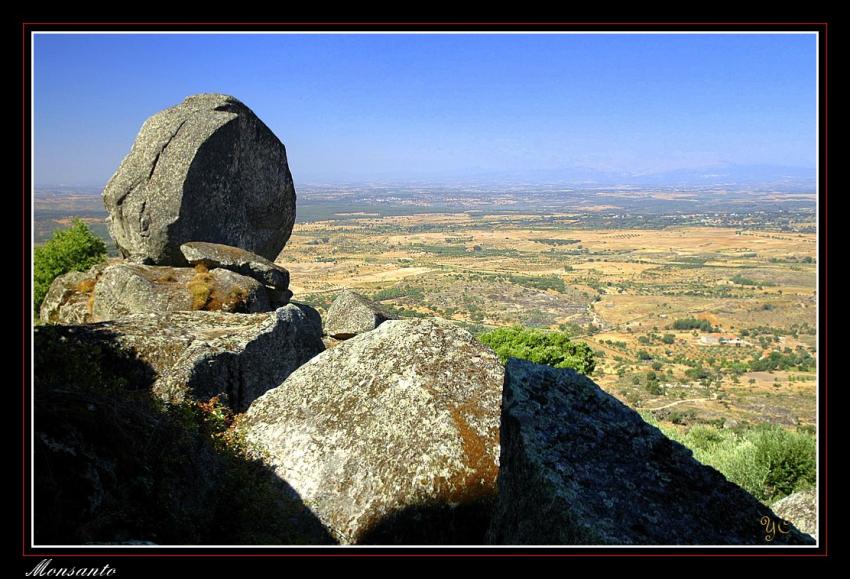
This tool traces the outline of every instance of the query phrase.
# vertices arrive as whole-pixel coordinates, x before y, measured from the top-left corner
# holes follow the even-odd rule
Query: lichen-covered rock
[[[361,333],[371,331],[387,320],[395,319],[390,314],[386,312],[376,303],[353,291],[344,289],[336,298],[329,308],[325,320],[325,333],[329,336],[341,340],[347,339]]]
[[[91,321],[107,321],[138,313],[150,313],[199,310],[244,313],[268,312],[272,310],[266,288],[254,279],[223,269],[201,272],[188,268],[121,263],[104,268],[94,288]]]
[[[786,535],[779,533],[769,542],[761,517],[777,518],[753,496],[725,479],[719,472],[694,460],[690,451],[645,422],[641,417],[577,372],[510,359],[506,369],[501,427],[501,449],[498,502],[489,535],[490,541],[497,544],[647,544],[761,545],[782,543],[811,544],[812,538],[791,527]]]
[[[192,241],[209,241],[243,248],[272,260],[276,258],[290,236],[295,217],[295,191],[283,144],[249,108],[233,97],[219,94],[197,94],[149,118],[143,125],[131,149],[103,191],[103,199],[109,213],[108,227],[123,256],[139,263],[166,265],[186,265],[179,245]]]
[[[817,533],[817,494],[815,488],[794,493],[778,501],[771,506],[777,516],[789,522],[802,531],[816,537]]]
[[[95,266],[84,272],[73,271],[59,276],[52,282],[42,303],[39,314],[41,320],[48,323],[73,324],[83,324],[92,321],[92,293],[98,279],[107,263],[103,263]]]
[[[503,367],[496,355],[465,331],[443,320],[416,319],[387,322],[372,332],[362,334],[324,352],[294,372],[285,382],[255,401],[245,415],[246,438],[263,451],[272,469],[293,487],[338,541],[345,543],[443,543],[483,541],[498,468],[498,431]]]
[[[202,264],[209,269],[222,268],[253,278],[271,288],[279,290],[287,290],[289,283],[289,272],[271,261],[246,250],[221,244],[204,242],[191,242],[181,245],[180,249],[185,258],[191,265]]]
[[[271,313],[259,314],[238,314],[218,312],[171,312],[152,314],[134,314],[112,321],[79,326],[54,326],[40,330],[54,332],[56,339],[88,345],[106,344],[129,353],[151,370],[152,376],[127,376],[132,388],[149,388],[157,397],[170,402],[178,402],[187,397],[206,400],[221,393],[235,410],[242,411],[261,394],[277,386],[297,368],[322,351],[324,347],[311,316],[301,311],[307,307],[290,304]]]

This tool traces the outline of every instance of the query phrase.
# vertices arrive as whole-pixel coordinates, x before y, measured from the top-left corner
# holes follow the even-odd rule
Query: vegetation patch
[[[510,358],[518,358],[559,368],[572,368],[588,376],[592,373],[595,367],[595,358],[593,350],[586,344],[571,342],[569,336],[560,332],[549,332],[541,330],[518,327],[498,329],[483,333],[477,338],[484,344],[490,346],[504,363]]]
[[[192,298],[192,304],[191,306],[193,310],[206,310],[212,295],[214,283],[211,276],[209,275],[208,268],[203,264],[197,264],[194,268],[196,273],[194,277],[186,284]]]
[[[690,330],[695,329],[707,332],[715,332],[719,330],[712,326],[710,322],[706,320],[693,318],[677,319],[672,325],[672,329],[677,330]]]
[[[42,246],[35,247],[33,272],[34,280],[34,310],[37,314],[53,280],[57,277],[71,271],[85,271],[97,264],[105,261],[107,252],[104,242],[92,233],[88,227],[82,220],[76,219],[68,229],[55,230],[50,240]]]
[[[777,425],[762,425],[740,429],[727,429],[701,424],[682,429],[658,423],[648,412],[643,414],[644,419],[661,429],[664,434],[692,450],[697,460],[718,470],[730,481],[739,485],[767,505],[795,492],[814,487],[816,480],[816,443],[814,434],[807,429],[790,430]]]

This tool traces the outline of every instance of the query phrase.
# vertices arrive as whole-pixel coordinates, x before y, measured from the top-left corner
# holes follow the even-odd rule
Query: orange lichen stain
[[[489,451],[493,442],[487,437],[483,437],[468,425],[467,416],[479,417],[481,409],[473,401],[449,407],[450,415],[460,438],[467,468],[457,472],[450,477],[438,479],[438,495],[449,502],[469,502],[495,495],[498,467]],[[493,436],[498,441],[498,432]]]
[[[87,305],[86,304],[88,316],[93,316],[94,296],[94,289],[100,276],[84,279],[77,284],[74,289],[79,293],[88,294]]]
[[[88,278],[79,282],[75,287],[75,291],[82,293],[92,293],[97,282],[97,278]]]

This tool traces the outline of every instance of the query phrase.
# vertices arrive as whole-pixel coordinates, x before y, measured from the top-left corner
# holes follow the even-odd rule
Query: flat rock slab
[[[395,318],[386,312],[376,303],[353,291],[346,289],[339,294],[329,308],[324,323],[325,333],[329,336],[339,340],[347,339],[359,334],[373,330],[386,321]]]
[[[103,270],[94,288],[91,321],[106,321],[140,313],[156,313],[199,310],[244,313],[268,312],[273,310],[265,287],[254,279],[223,269],[206,272],[198,272],[191,268],[182,268],[163,266],[150,266],[127,263],[121,263],[107,267]],[[193,295],[193,288],[201,292],[200,299]]]
[[[145,121],[130,151],[106,186],[102,195],[107,210],[109,230],[123,256],[139,263],[163,265],[187,265],[179,245],[192,241],[207,241],[243,248],[272,260],[276,258],[289,238],[295,219],[296,196],[284,145],[248,107],[234,97],[220,94],[198,94],[186,98],[182,103],[159,112]]]
[[[506,368],[501,429],[501,466],[499,476],[499,498],[489,537],[494,544],[723,545],[813,544],[813,539],[794,528],[768,542],[761,517],[779,518],[759,501],[715,470],[694,460],[690,451],[645,422],[639,415],[599,388],[593,381],[577,373],[510,358]]]
[[[150,388],[155,395],[166,401],[176,402],[188,397],[205,400],[222,393],[235,410],[244,411],[252,401],[287,378],[294,370],[322,351],[324,347],[311,314],[304,314],[305,306],[288,305],[273,312],[262,314],[237,314],[217,312],[171,312],[155,314],[135,314],[113,321],[77,326],[46,326],[36,330],[57,340],[77,341],[85,345],[99,344],[106,348],[125,353],[150,371],[144,375],[130,376],[131,387]]]
[[[223,268],[254,279],[276,290],[287,290],[289,283],[289,272],[271,261],[248,251],[238,248],[215,243],[201,242],[192,242],[181,245],[180,250],[190,265],[203,264],[209,269],[218,268]]]
[[[301,496],[329,531],[341,543],[447,543],[483,541],[495,488],[499,453],[498,432],[501,391],[504,370],[496,355],[459,327],[442,320],[419,319],[388,321],[373,331],[345,341],[299,368],[282,384],[254,402],[246,414],[245,423],[247,439],[261,449],[270,467]]]

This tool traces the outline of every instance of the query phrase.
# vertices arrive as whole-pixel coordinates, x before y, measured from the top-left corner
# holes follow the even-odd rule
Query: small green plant
[[[55,231],[51,239],[42,246],[35,248],[33,273],[34,279],[34,308],[37,318],[38,312],[51,284],[55,278],[71,271],[84,271],[105,260],[107,251],[104,242],[92,233],[85,223],[78,219],[73,222],[70,228]]]

